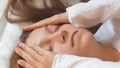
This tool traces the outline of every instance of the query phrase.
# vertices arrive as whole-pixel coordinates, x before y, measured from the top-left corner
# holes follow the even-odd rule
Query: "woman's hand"
[[[48,25],[63,24],[61,23],[65,24],[63,23],[69,23],[68,16],[67,18],[67,13],[60,13],[62,14],[58,14],[53,16],[49,18],[47,18],[38,22],[34,24],[29,26],[26,26],[22,29],[26,30],[30,30],[34,29]]]
[[[19,59],[18,62],[18,64],[25,68],[51,68],[54,58],[55,54],[51,52],[47,51],[43,49],[38,46],[29,46],[23,43],[21,43],[18,45],[20,46],[15,49],[16,53],[20,55],[23,59]]]

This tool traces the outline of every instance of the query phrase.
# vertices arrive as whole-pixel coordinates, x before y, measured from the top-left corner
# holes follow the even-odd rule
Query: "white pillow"
[[[12,24],[7,23],[4,29],[3,27],[3,31],[4,30],[2,34],[1,32],[0,45],[0,68],[9,68],[9,60],[12,53],[17,44],[18,44],[20,35],[21,35],[22,31],[20,28],[20,26]]]

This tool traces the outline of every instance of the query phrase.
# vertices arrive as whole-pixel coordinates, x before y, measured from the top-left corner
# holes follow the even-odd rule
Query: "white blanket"
[[[16,26],[18,25],[13,25],[8,23],[4,25],[6,26],[5,27],[3,32],[1,33],[0,34],[1,34],[0,43],[0,68],[10,68],[8,67],[9,63],[9,59],[12,53],[12,52],[16,46],[18,42],[18,40],[20,36],[21,32],[20,27]],[[0,24],[1,25],[3,24],[0,23]],[[4,23],[6,22],[1,22]]]
[[[21,26],[22,27],[21,24],[17,25],[18,24],[13,24],[7,23],[3,17],[2,18],[3,14],[4,11],[5,7],[5,6],[7,2],[7,0],[0,0],[0,68],[9,68],[9,60],[12,53],[14,49],[17,45],[19,41],[19,38],[22,32]],[[101,30],[94,36],[100,36],[98,37],[95,38],[99,38],[100,37],[100,39],[97,39],[100,41],[105,43],[103,44],[107,44],[108,42],[108,38],[109,40],[108,35],[105,36],[105,33],[102,32],[105,32],[102,27]],[[108,28],[114,29],[112,28],[111,27],[112,24],[107,25],[109,26],[105,25],[103,27],[110,29]],[[115,41],[114,45],[115,43],[118,44],[120,43],[119,41]],[[101,34],[104,34],[104,36],[101,37]],[[22,25],[26,25],[27,24],[22,24]],[[114,35],[114,30],[112,30],[113,32]],[[104,38],[107,37],[106,39]],[[112,39],[111,41],[113,41]],[[110,40],[109,41],[110,43]]]

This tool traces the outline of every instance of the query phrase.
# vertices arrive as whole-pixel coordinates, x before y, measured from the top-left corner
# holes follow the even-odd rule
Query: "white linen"
[[[0,0],[0,20],[3,15],[4,10],[6,5],[7,0]]]
[[[80,57],[72,55],[56,55],[54,61],[52,68],[120,68],[120,62],[114,62],[106,61],[102,61],[99,59],[94,58]]]
[[[4,33],[3,31],[0,43],[0,68],[9,68],[9,60],[12,53],[14,49],[17,45],[17,43],[20,41],[18,41],[21,34],[21,32],[20,27],[19,27],[16,25],[11,24],[7,23],[5,28],[4,29]]]
[[[87,3],[83,3],[77,4],[71,7],[67,8],[67,12],[69,19],[71,23],[72,24],[76,26],[77,27],[89,27],[94,26],[99,23],[104,22],[109,19],[112,18],[120,18],[120,11],[119,13],[120,9],[120,0],[103,0],[105,1],[99,0],[92,0]]]
[[[21,25],[7,23],[3,17],[3,13],[5,8],[5,6],[7,2],[7,0],[0,0],[0,68],[9,68],[9,63],[10,57],[12,53],[12,52],[16,46],[19,41],[19,38],[22,32]],[[81,62],[78,62],[81,64],[82,68],[86,68],[83,66],[86,66],[87,68],[90,67],[91,65],[91,63],[95,63],[97,64],[95,68],[111,68],[107,66],[109,66],[109,65],[113,68],[118,68],[118,66],[120,67],[118,64],[119,63],[114,63],[108,62],[104,64],[102,63],[105,63],[100,61],[102,60],[97,59],[93,59],[82,57],[79,58],[78,56],[77,58],[72,56],[67,55],[63,56],[65,55],[58,55],[60,56],[56,56],[55,61],[57,62],[54,62],[53,66],[57,64],[63,64],[61,63],[64,62],[63,65],[67,65],[66,66],[68,65],[64,63],[68,62],[72,62],[73,61],[75,62],[77,60]],[[66,2],[71,2],[73,3],[71,4],[69,5],[71,5],[74,3],[76,3],[80,1],[80,0],[75,1],[73,0],[66,0],[68,1]],[[102,39],[98,39],[103,42],[103,40],[105,44],[109,43],[108,42],[107,39],[104,41],[104,37],[100,38]],[[101,33],[105,31],[103,30],[102,28],[100,32],[97,32],[99,33],[95,36],[99,35],[97,36],[101,36]],[[110,28],[112,24],[111,23],[109,27],[108,25],[108,29]],[[119,44],[118,40],[117,42],[116,40],[115,43]],[[55,68],[61,68],[61,67],[62,65],[61,65],[58,67]],[[114,29],[112,26],[113,31],[114,33]],[[98,67],[97,66],[97,65],[102,65]],[[106,27],[106,25],[102,26],[105,27]],[[75,58],[76,59],[75,61],[73,59]],[[72,68],[74,67],[70,67],[68,68]],[[27,24],[22,24],[25,25]],[[106,34],[105,32],[104,35]],[[60,58],[63,57],[65,58]],[[88,63],[86,62],[89,61]],[[63,68],[64,68],[66,67],[62,67]],[[75,2],[73,2],[71,1],[73,1]],[[67,4],[69,3],[65,3]],[[78,68],[80,68],[79,66]],[[64,61],[65,60],[67,61]],[[88,64],[88,67],[87,66]],[[102,67],[103,66],[105,67]],[[115,67],[112,67],[113,66]]]
[[[1,35],[4,30],[5,29],[1,29],[4,28],[6,23],[2,23],[1,25],[1,22],[3,18],[1,17],[3,17],[4,9],[5,9],[7,0],[0,0],[0,29],[1,27],[0,32],[0,38],[1,40]],[[2,26],[2,24],[3,24],[3,25]]]

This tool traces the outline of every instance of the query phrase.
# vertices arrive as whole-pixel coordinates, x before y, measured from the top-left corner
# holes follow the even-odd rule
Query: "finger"
[[[25,61],[20,59],[19,59],[17,63],[21,66],[25,68],[34,68],[34,67]]]
[[[41,60],[39,61],[42,63],[46,63],[47,64],[48,62],[48,65],[52,65],[52,63],[54,59],[55,54],[49,51],[45,50],[38,46],[31,46],[31,49],[32,47],[35,51],[36,49],[36,53],[37,52],[43,56],[44,58]]]
[[[26,30],[30,30],[42,27],[48,25],[50,25],[51,23],[51,25],[56,23],[58,21],[54,21],[56,20],[52,17],[48,18],[47,18],[40,21],[34,24],[29,26],[26,26],[22,29]]]
[[[64,23],[69,23],[69,21],[67,17],[67,13],[60,13],[62,14],[58,14],[53,16],[49,18],[47,18],[34,24],[29,26],[26,26],[22,29],[25,30],[30,30],[34,29],[48,25],[53,25],[61,23],[63,24]]]
[[[23,58],[30,64],[33,66],[37,66],[38,64],[36,60],[35,60],[24,51],[20,48],[18,46],[15,50],[17,54],[21,56]]]
[[[42,61],[43,57],[41,56],[32,49],[23,43],[20,43],[19,45],[28,55],[29,53],[29,57],[30,56],[37,61]]]
[[[36,51],[38,53],[43,56],[44,56],[49,53],[50,53],[50,52],[46,50],[41,48],[42,47],[36,46],[29,46]]]

